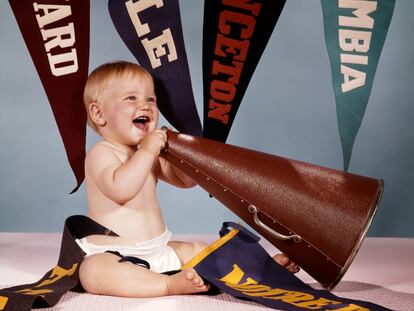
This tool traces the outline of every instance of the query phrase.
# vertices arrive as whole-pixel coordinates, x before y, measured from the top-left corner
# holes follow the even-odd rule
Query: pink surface
[[[339,296],[373,302],[395,310],[414,310],[414,239],[394,238],[366,238],[352,265],[333,293]],[[0,233],[0,288],[34,282],[39,279],[57,263],[60,245],[61,234],[53,233]],[[132,299],[81,294],[70,292],[63,296],[58,305],[52,308],[39,310],[131,310],[228,310],[270,310],[269,308],[250,302],[238,300],[226,294],[210,297],[198,295],[190,296],[173,296],[157,298],[139,299]],[[217,237],[202,235],[174,235],[175,240],[200,240],[209,243],[214,241]],[[319,288],[318,284],[302,270],[297,276],[312,286]],[[272,256],[278,250],[263,240],[264,246]]]

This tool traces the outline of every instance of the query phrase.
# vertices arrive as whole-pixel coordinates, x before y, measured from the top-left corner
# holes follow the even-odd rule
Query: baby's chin
[[[134,122],[133,125],[138,131],[143,133],[146,134],[149,132],[150,128],[150,124],[146,123],[138,123]]]
[[[157,124],[155,123],[151,124],[148,124],[148,132],[146,133],[149,133],[155,131],[157,128]]]

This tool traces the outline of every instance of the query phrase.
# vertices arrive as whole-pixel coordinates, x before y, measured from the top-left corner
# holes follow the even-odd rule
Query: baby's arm
[[[98,145],[89,152],[85,162],[86,172],[93,180],[102,193],[112,200],[120,204],[124,203],[132,199],[139,193],[146,181],[153,168],[153,166],[157,159],[160,151],[165,145],[166,139],[166,134],[161,130],[156,130],[148,134],[142,139],[140,147],[125,163],[121,162],[111,149],[104,145]]]
[[[197,183],[190,177],[181,170],[163,158],[159,157],[159,166],[158,177],[163,180],[175,186],[182,188],[189,188],[195,186]]]

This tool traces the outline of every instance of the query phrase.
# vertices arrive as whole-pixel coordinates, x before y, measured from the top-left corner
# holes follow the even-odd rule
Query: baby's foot
[[[287,255],[283,254],[278,254],[273,257],[273,258],[278,264],[285,268],[292,273],[296,273],[299,272],[300,269],[298,265],[292,261],[290,259]]]
[[[203,280],[194,269],[190,268],[185,268],[184,270],[176,274],[169,276],[167,279],[168,294],[170,295],[191,294],[195,293],[204,292],[209,289],[209,285],[206,285]]]

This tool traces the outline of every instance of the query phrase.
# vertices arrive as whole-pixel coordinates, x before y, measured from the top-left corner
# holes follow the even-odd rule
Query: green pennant
[[[324,20],[325,41],[331,64],[332,79],[336,102],[338,125],[342,147],[344,170],[348,170],[352,152],[353,145],[364,115],[370,94],[378,62],[391,20],[396,0],[321,0]]]

